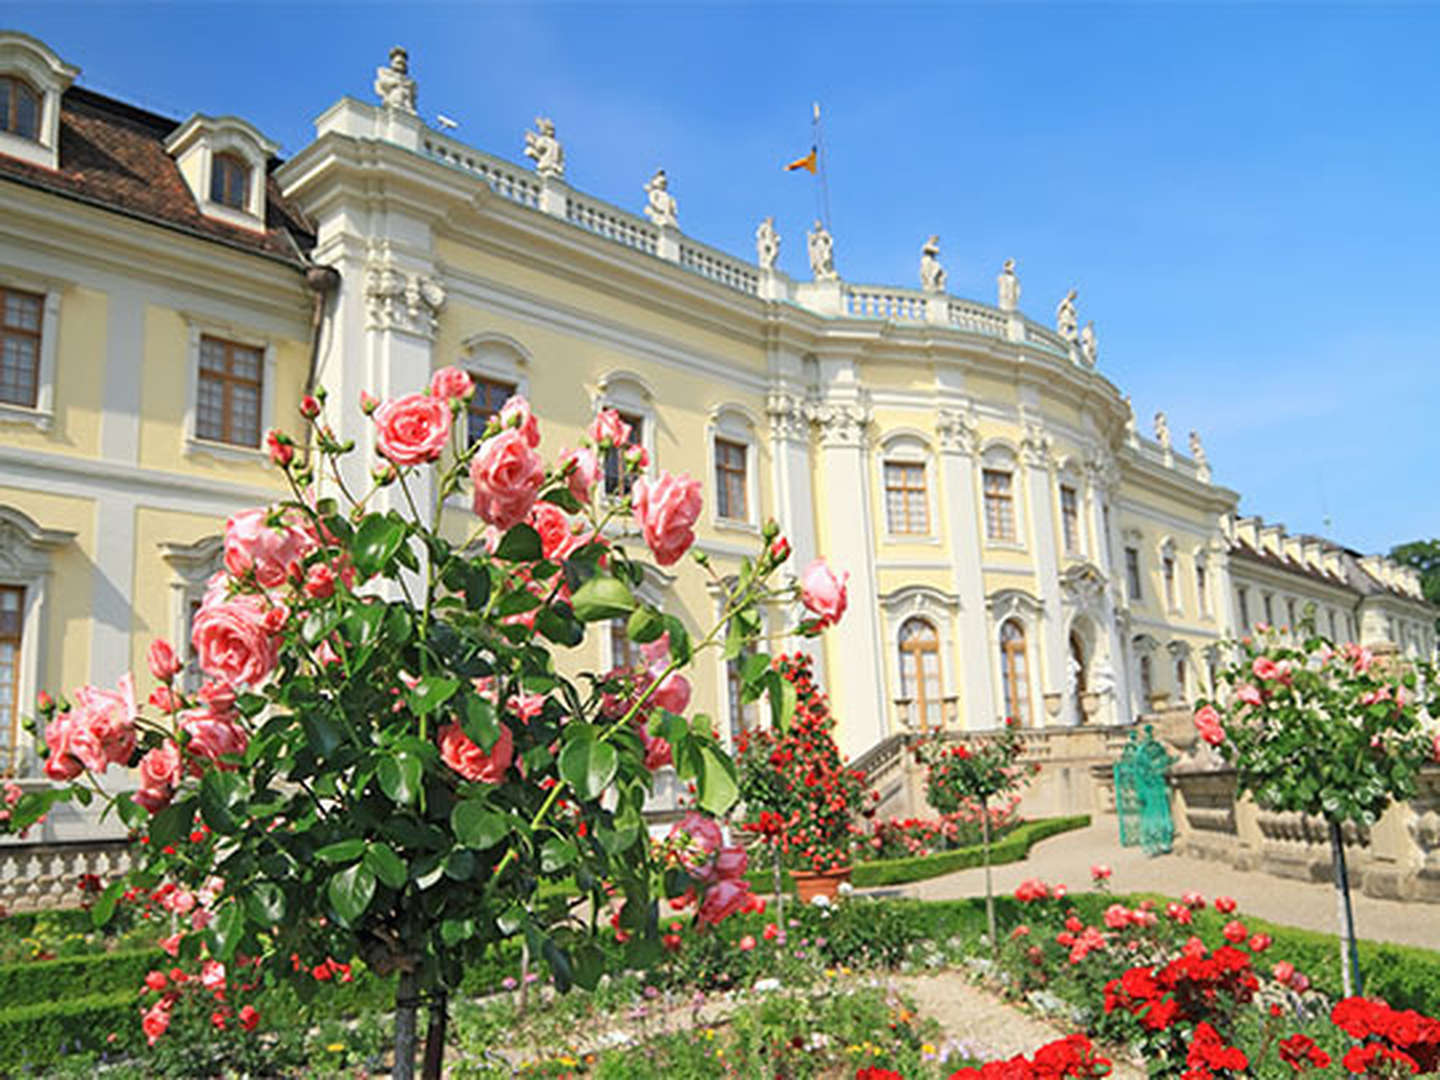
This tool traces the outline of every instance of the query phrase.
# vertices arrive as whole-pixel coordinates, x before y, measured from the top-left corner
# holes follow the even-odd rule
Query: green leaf
[[[603,951],[593,943],[587,942],[578,947],[573,963],[573,976],[576,984],[589,992],[596,989],[605,973],[605,957]]]
[[[544,941],[541,952],[551,970],[554,977],[556,990],[562,993],[566,993],[573,987],[573,971],[568,955],[556,945],[553,939],[547,937]]]
[[[635,609],[628,620],[627,635],[630,640],[642,644],[648,643],[657,639],[664,633],[665,627],[663,618],[654,608],[642,606]]]
[[[555,873],[572,865],[578,857],[578,850],[574,842],[557,836],[553,836],[546,840],[541,849],[541,869],[543,873]]]
[[[560,753],[559,768],[561,775],[582,800],[597,798],[614,778],[618,763],[618,756],[613,746],[596,741],[592,727],[575,725],[566,730],[574,733]]]
[[[771,710],[772,728],[782,734],[787,732],[797,706],[797,694],[793,683],[778,672],[772,672],[768,689],[768,694]]]
[[[725,814],[737,800],[739,793],[734,764],[721,754],[711,744],[700,744],[702,767],[700,771],[697,800],[700,807],[718,816]]]
[[[635,598],[628,587],[615,577],[600,574],[587,581],[572,595],[572,606],[577,618],[586,623],[628,616],[636,606]]]
[[[467,847],[479,850],[491,848],[500,842],[512,830],[508,816],[490,809],[484,801],[479,799],[471,799],[457,803],[451,813],[451,825],[456,839]]]
[[[679,618],[673,615],[666,615],[664,619],[666,631],[669,635],[670,654],[673,660],[682,667],[690,663],[692,652],[689,632]]]
[[[360,858],[364,853],[365,848],[364,841],[357,837],[352,837],[326,845],[315,852],[315,857],[323,861],[332,863],[349,862]]]
[[[352,925],[366,910],[375,892],[376,880],[375,873],[361,863],[356,863],[331,877],[327,886],[327,895],[333,909],[343,924]]]
[[[247,890],[245,897],[245,904],[252,921],[267,927],[278,926],[284,918],[286,906],[284,894],[280,888],[272,883],[261,883]]]
[[[473,693],[465,696],[462,729],[466,735],[488,754],[501,734],[494,703],[479,693]]]
[[[358,572],[365,578],[387,571],[405,539],[407,530],[403,521],[376,513],[366,516],[362,521],[351,543],[351,558]]]
[[[221,907],[209,929],[209,935],[212,952],[220,959],[227,962],[231,960],[239,944],[245,928],[245,917],[241,904],[236,901],[230,901]]]
[[[194,814],[194,801],[188,799],[180,802],[173,803],[156,814],[152,820],[149,832],[149,837],[152,845],[157,848],[173,845],[183,834],[188,833]]]
[[[475,932],[475,919],[466,919],[444,919],[441,924],[441,934],[442,940],[446,946],[453,946],[474,936]]]
[[[541,501],[549,502],[563,509],[572,514],[578,514],[583,510],[583,506],[566,487],[557,487],[552,489],[541,497]]]
[[[203,819],[214,831],[223,835],[232,835],[241,831],[244,825],[244,815],[242,811],[244,782],[237,772],[227,772],[212,768],[205,773],[200,783],[200,805]]]
[[[107,887],[93,905],[91,911],[91,920],[94,927],[99,928],[108,923],[113,914],[120,896],[128,884],[124,879],[117,879]]]
[[[399,889],[403,887],[408,877],[405,864],[391,848],[384,844],[372,843],[365,850],[364,865],[373,872],[382,884],[392,889]]]
[[[536,613],[535,628],[543,636],[554,643],[573,648],[583,641],[585,632],[582,624],[561,605],[551,607],[543,607]]]
[[[514,526],[503,536],[495,552],[495,557],[502,560],[514,562],[535,561],[542,557],[543,549],[540,536],[534,528],[527,524],[522,523]]]
[[[413,755],[402,751],[381,758],[377,771],[377,779],[383,792],[394,802],[407,806],[413,804],[420,791],[423,772],[422,762]]]
[[[418,716],[426,716],[445,704],[458,690],[460,686],[459,680],[440,676],[424,676],[414,686],[406,690],[406,698],[411,710]]]

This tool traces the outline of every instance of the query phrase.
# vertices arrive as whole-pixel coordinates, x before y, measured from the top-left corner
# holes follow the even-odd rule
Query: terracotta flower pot
[[[833,899],[837,893],[840,883],[850,881],[852,866],[845,866],[825,871],[815,871],[793,870],[792,876],[795,883],[797,898],[801,903],[809,903],[814,897],[822,895]]]

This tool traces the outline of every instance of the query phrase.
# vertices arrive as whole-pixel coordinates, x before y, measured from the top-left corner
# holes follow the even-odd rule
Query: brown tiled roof
[[[0,153],[0,179],[9,180],[77,199],[221,243],[303,266],[303,252],[314,244],[313,228],[297,210],[286,205],[273,179],[267,177],[266,230],[262,233],[203,217],[173,158],[165,150],[164,142],[180,123],[90,91],[73,87],[62,96],[58,170],[53,171]]]

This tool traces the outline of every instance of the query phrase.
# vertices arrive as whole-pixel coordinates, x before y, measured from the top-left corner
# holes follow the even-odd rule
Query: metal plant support
[[[1115,796],[1122,846],[1140,846],[1150,857],[1172,851],[1174,834],[1166,772],[1173,759],[1154,736],[1152,725],[1145,725],[1143,739],[1137,739],[1134,731],[1114,768]]]

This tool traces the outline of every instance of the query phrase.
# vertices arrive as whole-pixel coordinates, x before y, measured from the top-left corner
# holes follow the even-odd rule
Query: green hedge
[[[164,954],[155,949],[136,949],[0,966],[0,1006],[11,1007],[21,1004],[51,1002],[101,994],[114,994],[123,989],[133,993],[141,990],[145,974],[165,961]]]
[[[858,887],[873,887],[906,884],[929,879],[956,871],[983,865],[983,846],[974,846],[924,856],[887,860],[878,860],[856,863],[852,875],[852,883]],[[996,865],[1023,860],[1035,843],[1064,832],[1090,825],[1090,815],[1074,815],[1040,819],[1022,824],[993,844],[991,850],[991,864]]]
[[[140,1022],[139,994],[135,988],[69,999],[46,1001],[0,1009],[0,1074],[11,1075],[27,1067],[42,1068],[53,1064],[67,1054],[81,1052],[126,1052],[138,1050],[144,1043]]]

